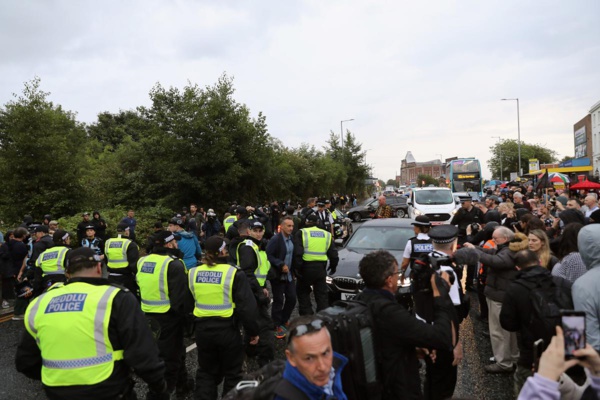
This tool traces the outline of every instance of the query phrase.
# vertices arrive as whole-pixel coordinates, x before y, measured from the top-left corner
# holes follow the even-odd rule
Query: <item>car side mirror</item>
[[[407,201],[407,205],[413,206],[413,202],[411,201]]]

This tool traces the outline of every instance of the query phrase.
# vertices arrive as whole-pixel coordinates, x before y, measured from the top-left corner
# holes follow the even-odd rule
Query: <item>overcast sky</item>
[[[408,150],[420,161],[457,156],[476,156],[485,163],[484,177],[491,176],[486,167],[493,136],[517,139],[516,102],[499,101],[503,98],[520,98],[521,138],[526,143],[539,143],[557,151],[560,158],[574,153],[573,127],[600,98],[600,0],[544,1],[511,0],[413,1],[186,1],[16,1],[0,2],[0,105],[22,91],[24,82],[40,76],[43,90],[51,92],[51,100],[76,113],[82,122],[94,122],[98,113],[149,105],[148,92],[155,83],[182,88],[188,80],[202,86],[214,84],[223,71],[234,78],[236,100],[247,105],[255,117],[261,111],[266,115],[270,133],[292,148],[306,142],[321,146],[332,130],[339,134],[341,119],[356,119],[346,124],[367,151],[367,161],[380,179],[393,178]]]

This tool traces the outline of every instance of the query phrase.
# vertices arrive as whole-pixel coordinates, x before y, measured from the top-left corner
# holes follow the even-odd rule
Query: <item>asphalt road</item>
[[[458,372],[458,381],[454,396],[460,398],[483,400],[509,400],[514,398],[512,394],[512,377],[508,375],[489,375],[484,372],[483,367],[489,363],[489,359],[492,355],[489,339],[482,335],[485,324],[475,318],[478,308],[477,296],[470,292],[472,306],[471,317],[466,319],[461,325],[461,338],[465,351],[465,355]],[[45,397],[40,383],[29,379],[16,372],[14,365],[14,359],[17,345],[25,329],[22,321],[13,321],[0,315],[0,377],[0,400],[38,400]],[[194,348],[187,353],[186,364],[191,375],[195,376],[197,352]],[[277,340],[276,345],[276,351],[277,357],[284,358],[284,345],[282,340]],[[145,398],[145,385],[140,382],[137,386],[137,391],[140,399]],[[250,359],[247,364],[250,369],[256,364]],[[186,345],[193,345],[192,341],[188,340]],[[184,399],[193,399],[190,394]]]

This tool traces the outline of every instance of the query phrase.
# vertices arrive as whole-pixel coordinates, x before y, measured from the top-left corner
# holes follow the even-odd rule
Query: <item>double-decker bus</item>
[[[482,180],[481,168],[479,160],[474,158],[460,158],[462,159],[451,160],[446,167],[447,176],[449,181],[449,186],[452,192],[474,192],[481,196],[483,187]]]

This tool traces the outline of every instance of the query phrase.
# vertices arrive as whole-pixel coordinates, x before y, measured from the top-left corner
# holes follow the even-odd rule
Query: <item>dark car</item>
[[[346,213],[354,222],[360,222],[362,219],[371,218],[379,206],[378,199],[368,199],[360,205],[352,208]],[[386,204],[390,205],[394,212],[394,216],[400,218],[404,218],[408,213],[407,197],[399,196],[386,197]]]
[[[358,272],[358,264],[365,255],[375,250],[383,249],[387,250],[395,256],[400,266],[407,241],[414,236],[414,230],[410,219],[378,219],[368,221],[358,227],[354,232],[343,248],[339,250],[339,263],[335,274],[327,277],[330,303],[336,300],[348,300],[354,298],[364,287],[363,282]],[[410,281],[408,277],[399,288],[399,295],[409,295],[410,289]]]

